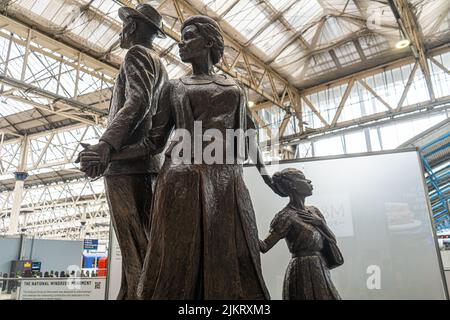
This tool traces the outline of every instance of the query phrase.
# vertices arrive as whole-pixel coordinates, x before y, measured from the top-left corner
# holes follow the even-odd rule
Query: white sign
[[[327,224],[333,231],[337,237],[353,237],[354,235],[353,223],[350,199],[350,195],[347,193],[334,193],[336,194],[316,195],[314,197],[314,202],[311,201],[311,204],[317,203],[317,206],[325,218]]]
[[[109,255],[110,259],[109,263],[108,284],[108,300],[116,300],[118,294],[120,289],[122,272],[122,257],[120,249],[117,238],[115,234],[114,228],[110,227],[111,237]]]
[[[104,300],[105,296],[105,292],[106,278],[71,278],[63,279],[41,278],[43,279],[36,278],[22,281],[21,287],[20,287],[19,300]]]
[[[436,250],[430,213],[427,206],[427,191],[424,187],[423,175],[417,151],[406,151],[388,154],[381,153],[363,156],[328,158],[286,163],[280,164],[276,170],[294,168],[302,170],[314,186],[313,195],[307,199],[306,204],[315,206],[323,213],[330,228],[335,234],[345,261],[344,265],[330,271],[334,284],[343,299],[445,299],[444,290],[444,280],[441,273],[439,257]],[[273,216],[288,204],[289,199],[276,196],[266,185],[255,167],[245,167],[244,172],[245,181],[251,195],[257,221],[260,239],[264,239],[268,234]],[[280,241],[272,250],[261,256],[263,275],[272,299],[282,299],[282,286],[279,281],[280,277],[284,277],[291,255],[284,241]],[[268,171],[274,172],[269,164]]]

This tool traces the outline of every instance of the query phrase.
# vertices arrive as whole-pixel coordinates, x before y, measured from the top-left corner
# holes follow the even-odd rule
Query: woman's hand
[[[104,172],[106,170],[109,159],[106,158],[104,159],[105,163],[102,162],[102,156],[95,149],[96,146],[92,146],[88,144],[80,143],[85,149],[79,153],[74,163],[80,163],[80,171],[84,172],[87,176],[94,179],[100,177]]]
[[[268,250],[266,243],[262,240],[259,240],[259,244],[260,252],[262,253],[266,253]]]
[[[267,174],[268,175],[262,175],[263,179],[268,186],[277,194],[282,197],[287,197],[288,195],[280,191],[273,182],[273,180],[271,176]]]

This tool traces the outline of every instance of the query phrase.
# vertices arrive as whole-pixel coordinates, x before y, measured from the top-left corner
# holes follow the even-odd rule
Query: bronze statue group
[[[267,252],[281,239],[285,239],[292,256],[286,274],[283,289],[283,299],[341,299],[331,280],[329,270],[342,264],[343,258],[336,244],[336,239],[319,210],[305,205],[305,198],[312,194],[312,185],[300,170],[286,169],[271,176],[267,174],[259,149],[250,159],[254,162],[266,184],[279,196],[291,198],[289,204],[276,215],[271,224],[269,236],[261,242],[258,237],[255,215],[248,190],[243,180],[243,167],[241,163],[181,163],[173,159],[177,142],[171,133],[175,130],[184,130],[193,134],[194,122],[201,121],[203,130],[215,130],[224,135],[227,129],[255,129],[254,124],[247,109],[246,95],[242,87],[231,77],[215,73],[213,67],[221,60],[224,50],[224,42],[219,24],[207,16],[191,16],[182,23],[179,54],[182,61],[192,66],[192,74],[178,79],[168,79],[167,73],[158,55],[151,46],[155,37],[164,37],[161,15],[149,4],[140,4],[135,9],[123,7],[119,9],[119,16],[124,23],[120,39],[121,47],[128,50],[117,76],[111,100],[108,125],[98,144],[86,146],[75,161],[80,163],[80,169],[92,178],[104,175],[105,187],[113,225],[123,256],[121,288],[117,299],[271,299],[262,275],[260,252]],[[244,145],[257,144],[254,139]]]

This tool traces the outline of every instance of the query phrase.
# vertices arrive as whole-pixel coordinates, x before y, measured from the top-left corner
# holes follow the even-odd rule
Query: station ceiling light
[[[410,45],[410,41],[407,39],[403,39],[399,41],[398,41],[395,46],[398,49],[402,49],[408,47]]]

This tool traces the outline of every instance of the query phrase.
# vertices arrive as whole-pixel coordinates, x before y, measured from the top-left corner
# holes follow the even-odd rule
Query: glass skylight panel
[[[90,38],[88,38],[91,42],[105,49],[109,49],[106,45],[113,37],[116,41],[117,40],[119,36],[119,34],[118,30],[113,28],[109,23],[105,24],[100,24],[98,30],[94,32]],[[98,35],[96,36],[93,35]]]
[[[46,12],[45,12],[47,8],[51,2],[54,2],[54,4],[57,4],[58,1],[44,1],[34,0],[34,4],[30,7],[28,7],[30,11],[31,11],[38,15],[45,16]],[[25,3],[21,5],[26,5]]]
[[[92,76],[86,73],[80,72],[80,78],[78,84],[78,93],[79,95],[83,95],[89,93],[99,90],[101,90],[100,85],[101,87],[101,81],[100,79],[96,77],[92,77]]]
[[[305,68],[305,59],[303,59],[299,61],[296,61],[296,63],[291,65],[292,69],[292,70],[289,77],[293,81],[297,81],[302,80],[301,77],[303,73],[303,69]]]
[[[401,68],[396,68],[394,69],[390,69],[365,78],[364,81],[383,99],[391,106],[394,107],[396,106],[403,92],[405,83],[402,78]],[[404,76],[407,81],[406,72]]]
[[[5,117],[11,115],[28,110],[34,109],[32,105],[20,102],[10,99],[0,98],[0,115],[1,117]]]
[[[354,132],[348,133],[344,135],[345,139],[346,153],[354,153],[367,152],[367,147],[365,135],[363,131],[358,131]]]
[[[322,7],[317,0],[301,0],[297,2],[286,12],[283,15],[286,19],[296,30],[300,30],[307,24],[311,22],[315,19],[317,19],[322,15],[324,11]]]
[[[431,76],[433,83],[436,97],[441,97],[450,95],[450,75],[447,73],[433,62],[430,61],[429,64],[430,68]],[[449,52],[439,55],[433,57],[437,62],[450,69],[450,54]]]
[[[155,38],[154,43],[156,45],[163,49],[166,49],[175,43],[175,42],[172,38],[168,37],[164,38]]]
[[[116,41],[120,28],[119,24],[111,24],[111,21],[103,20],[96,18],[89,17],[85,16],[80,16],[73,24],[69,30],[75,34],[76,34],[98,48],[97,50],[105,51],[110,48],[107,44],[114,38]]]
[[[306,59],[304,58],[305,52],[301,48],[297,41],[290,45],[276,58],[272,64],[272,66],[287,77],[289,81],[295,84],[301,80],[301,76],[304,68]]]
[[[102,47],[106,48],[108,51],[112,45],[119,39],[119,34],[111,29],[109,29],[105,34],[105,35],[102,42]],[[119,43],[116,44],[119,45]]]
[[[375,56],[380,54],[390,49],[390,47],[386,40],[382,37],[375,34],[370,34],[372,35],[362,37],[358,39],[364,54],[367,58]]]
[[[292,33],[283,26],[281,22],[275,21],[268,27],[259,35],[251,43],[256,46],[269,56],[275,52],[282,46],[292,37]]]
[[[86,16],[82,16],[77,19],[69,26],[68,30],[73,33],[83,38],[92,43],[95,43],[94,38],[98,36],[98,32],[101,32],[103,26],[101,21],[97,19],[91,19]]]
[[[214,12],[219,15],[222,15],[225,11],[229,9],[231,5],[235,5],[236,0],[201,0],[201,2]]]
[[[35,84],[41,81],[45,84],[49,81],[55,80],[54,75],[57,73],[58,63],[57,61],[37,53],[29,55],[28,60],[27,67],[25,75],[25,81],[31,83]],[[45,88],[44,84],[42,87]]]
[[[225,15],[224,19],[247,39],[251,38],[265,25],[270,21],[267,16],[262,7],[252,0],[241,0]]]
[[[4,29],[0,29],[0,49],[1,65],[0,69],[3,74],[4,70],[4,66],[5,68],[4,61],[6,58],[8,50],[9,44],[9,39],[5,37],[7,35],[2,33],[6,31]]]
[[[174,45],[170,51],[170,54],[174,57],[179,57],[179,47],[180,46],[176,45],[175,46]]]
[[[94,0],[91,5],[96,8],[100,11],[104,13],[106,15],[114,19],[114,20],[121,21],[119,17],[118,16],[118,10],[121,6],[121,5],[111,0]]]
[[[31,101],[39,104],[46,105],[48,104],[48,100],[37,95],[33,96],[28,96],[27,99]]]
[[[305,123],[305,128],[319,128],[323,125],[321,121],[319,119],[306,104],[307,103],[302,102],[302,108],[303,120]]]
[[[2,167],[0,167],[1,173],[5,175],[3,180],[10,177],[5,177],[7,173],[12,173],[17,170],[18,165],[20,160],[18,155],[20,155],[20,143],[11,143],[5,142],[0,150],[0,163],[2,163]]]
[[[70,22],[72,18],[80,13],[79,7],[78,7],[74,5],[61,5],[60,7],[53,11],[52,8],[48,13],[50,23],[62,28],[66,27]],[[50,7],[53,8],[53,6]]]
[[[381,151],[382,149],[381,143],[380,138],[381,140],[381,135],[379,135],[380,130],[378,129],[380,128],[370,128],[370,139],[371,147],[372,151]]]
[[[358,113],[354,113],[351,119],[357,118],[363,115],[369,115],[384,112],[388,110],[385,105],[380,102],[375,96],[359,83],[355,83],[353,89],[357,89],[358,98],[354,98],[353,91],[351,97],[348,103],[349,105],[353,101],[355,101],[351,99],[357,99],[355,103],[356,110]],[[357,111],[359,107],[362,111]],[[343,109],[346,111],[346,108]]]
[[[287,136],[296,133],[297,131],[298,126],[297,125],[297,120],[295,116],[291,116],[285,129],[284,136]]]
[[[299,158],[303,158],[312,157],[312,142],[310,141],[304,141],[306,142],[302,142],[297,145],[297,157]]]
[[[415,5],[418,18],[417,19],[421,27],[423,34],[426,35],[435,36],[431,33],[437,29],[439,23],[442,23],[442,18],[449,13],[450,7],[450,2],[447,0],[435,0],[431,1],[416,1]]]
[[[344,21],[344,20],[332,17],[329,17],[326,21],[321,33],[318,43],[323,45],[331,43],[336,42],[341,39],[345,36],[351,34],[359,29],[354,25]]]
[[[187,71],[180,66],[172,63],[172,64],[167,65],[166,68],[168,75],[170,79],[174,79],[182,77],[186,72]]]
[[[307,74],[310,75],[314,75],[321,74],[327,71],[335,69],[336,67],[332,59],[331,55],[327,52],[323,52],[314,55],[310,62],[309,70]]]
[[[391,124],[385,125],[380,128],[381,138],[383,146],[383,149],[394,149],[398,147],[403,141],[400,141],[398,134],[398,127],[395,122],[392,122]]]
[[[443,22],[438,29],[437,33],[441,33],[443,32],[448,33],[450,29],[450,11],[445,18]]]
[[[358,9],[353,0],[321,0],[321,4],[328,10],[331,10],[336,12],[337,13],[346,13],[353,14],[360,13]]]
[[[342,154],[344,153],[342,140],[340,136],[331,136],[333,137],[323,138],[314,142],[314,146],[315,156],[322,156],[335,155]]]
[[[295,41],[291,44],[285,49],[275,58],[274,63],[275,64],[281,67],[290,65],[297,61],[299,61],[304,55],[304,51],[300,46],[299,41]]]
[[[29,11],[38,0],[17,0],[19,1],[14,1],[14,5],[15,4],[20,7],[25,8]]]
[[[371,103],[370,97],[366,94],[367,90],[363,89],[358,82],[355,82],[349,95],[337,123],[359,118],[363,115],[363,110],[369,108],[365,106]],[[364,112],[364,116],[368,114],[367,112]]]
[[[7,75],[11,76],[13,78],[20,79],[22,70],[23,62],[23,58],[11,58],[8,64],[8,66]]]
[[[43,79],[39,81],[36,81],[32,83],[33,85],[44,89],[47,91],[54,92],[56,92],[57,88],[57,81],[55,78],[51,77],[47,78],[49,79]]]
[[[106,25],[102,24],[104,25],[100,25],[98,32],[97,31],[98,37],[92,37],[92,41],[91,39],[89,39],[92,43],[96,44],[101,47],[106,51],[109,47],[108,43],[110,43],[112,39],[113,41],[118,40],[119,35],[117,31],[118,30],[116,30],[110,26]]]
[[[72,70],[66,72],[61,74],[60,81],[62,90],[60,90],[59,94],[66,97],[73,97],[74,94],[75,82],[76,71],[72,69]]]
[[[72,4],[68,4],[61,0],[21,0],[10,4],[22,11],[28,11],[40,16],[45,19],[54,24],[58,26],[63,26],[66,19],[74,14],[79,14],[79,6]]]
[[[361,61],[361,59],[358,53],[356,48],[352,42],[348,42],[348,43],[342,45],[334,49],[334,51],[341,65],[344,66],[352,64]]]
[[[331,87],[321,91],[312,94],[307,96],[310,102],[315,106],[318,111],[325,119],[329,123],[332,121],[336,113],[337,108],[348,85],[345,84],[343,85]]]
[[[268,0],[268,1],[273,7],[279,11],[285,10],[287,8],[297,0]]]
[[[314,37],[318,31],[319,25],[319,23],[318,23],[314,25],[311,25],[303,29],[301,33],[302,38],[307,41],[309,45],[313,45],[312,44]]]

